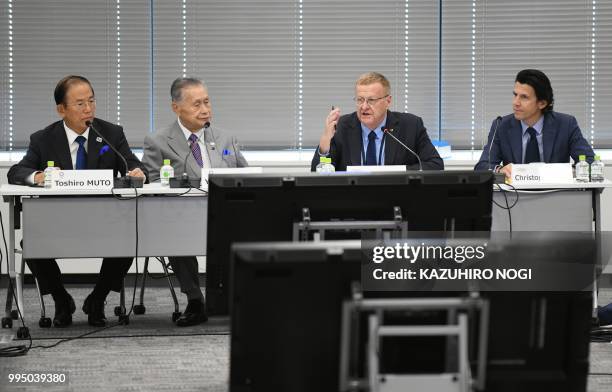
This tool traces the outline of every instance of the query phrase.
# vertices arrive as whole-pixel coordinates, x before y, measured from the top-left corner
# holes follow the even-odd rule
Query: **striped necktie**
[[[202,157],[201,150],[199,145],[197,136],[195,134],[191,134],[189,138],[190,143],[190,147],[195,160],[201,169],[203,166],[203,162]]]

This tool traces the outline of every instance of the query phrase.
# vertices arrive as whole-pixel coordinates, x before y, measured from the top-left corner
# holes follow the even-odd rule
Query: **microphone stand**
[[[492,134],[491,142],[489,148],[488,155],[488,159],[487,161],[489,168],[490,171],[494,169],[491,168],[491,154],[492,148],[495,138],[496,134],[499,124],[503,117],[499,116],[495,119],[496,123],[493,135]]]
[[[89,128],[109,146],[122,161],[125,167],[125,176],[119,177],[115,177],[113,187],[116,188],[142,188],[144,183],[144,178],[130,176],[128,175],[129,169],[127,162],[124,156],[110,143],[108,141],[93,125],[93,121],[87,121],[86,124]]]
[[[488,158],[487,162],[489,167],[488,170],[495,173],[494,174],[494,183],[501,184],[505,183],[505,176],[503,173],[495,172],[494,171],[491,167],[491,153],[496,134],[500,123],[503,117],[499,116],[495,120],[496,122],[494,130],[488,152]]]
[[[383,132],[391,137],[403,147],[417,158],[419,166],[419,171],[423,171],[422,164],[421,160],[418,154],[417,154],[411,149],[402,142],[396,137],[392,134],[393,130],[394,129],[383,128]]]

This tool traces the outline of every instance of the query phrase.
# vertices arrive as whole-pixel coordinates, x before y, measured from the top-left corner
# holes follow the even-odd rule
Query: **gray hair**
[[[196,86],[201,86],[207,88],[203,81],[197,78],[191,77],[179,77],[173,81],[170,91],[171,97],[173,102],[179,102],[182,98],[182,89],[187,87]]]

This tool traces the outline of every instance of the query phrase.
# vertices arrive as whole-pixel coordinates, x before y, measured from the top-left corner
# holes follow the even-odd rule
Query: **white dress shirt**
[[[64,126],[69,145],[70,152],[73,169],[76,167],[76,160],[77,152],[79,145],[79,143],[75,141],[78,136],[83,136],[86,140],[84,144],[85,149],[87,153],[88,147],[87,143],[89,131],[89,127],[81,134],[79,134],[67,126],[64,121]],[[62,168],[65,169],[67,168]]]
[[[77,132],[68,127],[64,121],[63,123],[67,138],[70,152],[73,169],[75,168],[76,164],[76,157],[79,144],[76,140],[77,137],[80,136]],[[26,178],[26,182],[29,186],[34,184],[34,179],[36,174],[41,173],[41,171],[36,171]],[[89,131],[89,127],[80,135],[86,138],[86,142],[83,144],[87,153],[87,143]],[[58,162],[53,163],[57,166]],[[60,168],[65,170],[68,168]]]

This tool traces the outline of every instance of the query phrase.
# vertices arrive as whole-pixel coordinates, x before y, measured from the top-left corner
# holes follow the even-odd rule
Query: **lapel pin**
[[[99,143],[103,142],[102,141],[102,138],[100,137],[96,137],[96,141]]]

